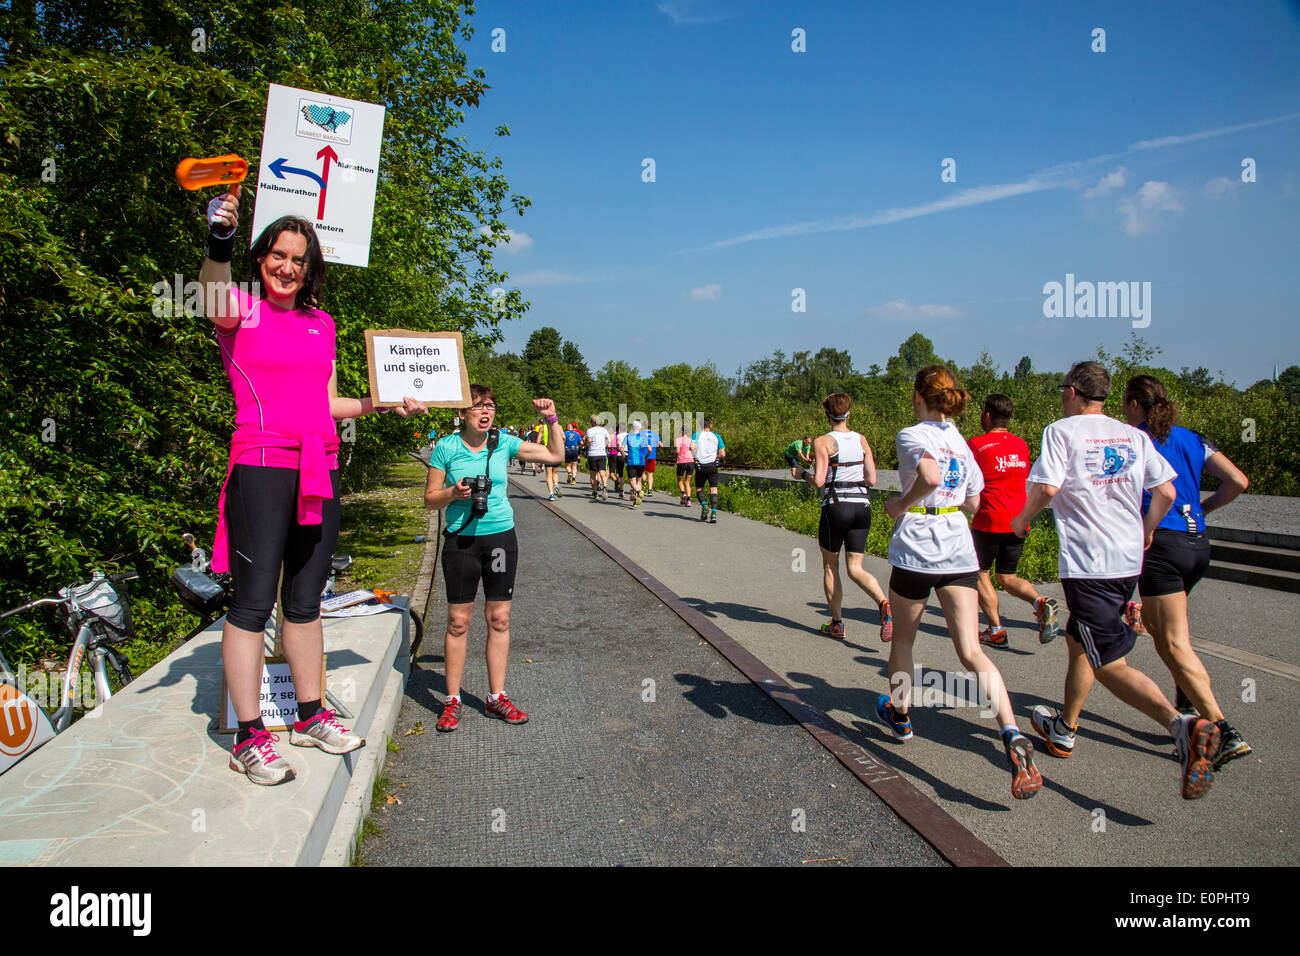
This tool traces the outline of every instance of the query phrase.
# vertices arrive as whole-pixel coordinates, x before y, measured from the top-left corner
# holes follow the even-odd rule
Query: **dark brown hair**
[[[1013,403],[1009,396],[998,393],[988,395],[983,407],[983,412],[989,415],[991,426],[1003,428],[1008,427],[1013,413]]]
[[[312,224],[306,220],[296,216],[283,216],[266,227],[250,249],[248,271],[250,283],[262,284],[261,262],[271,251],[282,232],[291,232],[304,236],[307,243],[305,254],[306,261],[302,285],[295,297],[296,309],[320,308],[325,267],[325,263],[318,238]]]
[[[949,417],[959,416],[965,411],[971,399],[970,393],[957,387],[955,379],[950,370],[943,366],[935,365],[921,369],[916,376],[914,387],[930,411],[937,412]]]
[[[1064,378],[1063,386],[1072,387],[1085,401],[1096,402],[1104,402],[1108,396],[1111,388],[1111,376],[1104,366],[1092,361],[1075,363]]]
[[[828,418],[838,421],[843,420],[850,410],[852,400],[850,396],[844,393],[832,393],[825,398],[821,404]]]
[[[489,388],[481,384],[473,383],[470,386],[470,396],[471,400],[469,404],[471,405],[478,401],[485,399],[491,400],[495,406],[495,397],[493,391]]]
[[[1149,375],[1139,375],[1129,380],[1126,386],[1123,401],[1126,406],[1129,401],[1135,401],[1145,410],[1147,429],[1160,443],[1167,442],[1172,427],[1177,423],[1179,416],[1178,406],[1169,400],[1163,383],[1158,379]]]

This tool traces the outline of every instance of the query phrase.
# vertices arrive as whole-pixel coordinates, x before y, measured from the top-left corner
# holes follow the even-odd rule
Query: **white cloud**
[[[693,289],[690,294],[693,301],[711,301],[716,300],[720,297],[723,287],[719,284],[711,284]]]
[[[679,26],[683,24],[702,24],[718,22],[732,18],[735,14],[721,14],[708,12],[705,8],[707,4],[694,0],[668,0],[657,4],[657,10],[671,18],[675,26]]]
[[[1018,182],[965,189],[946,199],[913,206],[886,210],[870,216],[855,215],[768,227],[692,249],[680,249],[679,253],[710,251],[752,241],[828,232],[854,230],[987,203],[1040,191],[1063,188],[1079,189],[1083,185],[1075,176],[1086,168],[1115,160],[1125,153],[1098,156],[1060,164],[1040,170]],[[1164,148],[1300,118],[1300,112],[1278,117],[1187,134],[1135,142],[1127,147],[1126,153]],[[1126,200],[1122,207],[1134,206],[1133,222],[1141,229],[1158,209],[1143,209],[1141,200]],[[1105,188],[1094,195],[1103,195],[1124,184],[1113,180],[1122,169],[1126,183],[1128,172],[1120,166],[1085,194]],[[660,9],[674,5],[666,3]]]
[[[888,209],[868,217],[856,216],[791,224],[785,226],[771,227],[710,244],[703,249],[711,250],[758,240],[825,232],[844,231],[891,223],[953,209],[976,205],[1047,189],[1062,188],[1066,183],[1043,181],[1032,177],[1022,182],[966,189],[947,199],[910,207]]]
[[[1117,188],[1125,186],[1128,181],[1128,171],[1125,166],[1120,166],[1100,179],[1097,185],[1084,191],[1084,197],[1093,198],[1103,196]]]
[[[1278,117],[1225,127],[1205,130],[1189,134],[1169,136],[1152,140],[1137,141],[1128,147],[1129,151],[1153,149],[1182,144],[1291,120],[1300,117],[1300,113],[1293,113]]]
[[[951,306],[930,304],[911,305],[902,299],[897,299],[878,306],[869,307],[866,311],[875,316],[888,319],[907,320],[946,318],[958,316],[960,312]]]
[[[1182,211],[1183,207],[1175,190],[1166,182],[1148,181],[1133,195],[1120,202],[1119,211],[1125,218],[1124,229],[1128,235],[1137,235],[1154,230],[1158,224],[1157,219],[1159,213],[1166,212]]]
[[[520,252],[531,247],[534,240],[528,234],[511,229],[507,229],[502,237],[497,239],[496,246],[512,253]],[[481,234],[490,236],[492,232],[488,226],[482,226],[478,229]]]
[[[1205,193],[1213,199],[1220,201],[1226,201],[1234,190],[1242,184],[1240,180],[1226,177],[1217,177],[1208,182],[1204,188]]]

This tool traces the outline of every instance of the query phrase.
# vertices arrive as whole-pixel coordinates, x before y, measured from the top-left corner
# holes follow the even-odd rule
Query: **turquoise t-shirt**
[[[479,518],[470,520],[462,527],[469,515],[471,503],[470,499],[456,499],[446,509],[446,527],[466,536],[489,535],[513,529],[513,510],[507,495],[508,466],[523,443],[521,439],[502,431],[497,449],[491,456],[489,476],[492,482],[487,513]],[[462,478],[471,478],[484,474],[488,458],[488,451],[486,445],[478,453],[470,452],[460,435],[452,435],[438,442],[429,460],[429,467],[443,470],[446,474],[444,488],[449,488]]]

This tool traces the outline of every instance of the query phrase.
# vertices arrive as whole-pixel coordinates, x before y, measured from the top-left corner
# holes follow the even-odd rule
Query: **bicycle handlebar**
[[[64,605],[71,603],[73,599],[71,596],[65,598],[56,595],[38,599],[18,607],[0,613],[0,620],[4,619],[27,610],[47,604]],[[116,572],[104,576],[115,585],[137,580],[139,575],[134,572]],[[90,584],[93,578],[80,584]],[[67,585],[68,589],[81,585]]]

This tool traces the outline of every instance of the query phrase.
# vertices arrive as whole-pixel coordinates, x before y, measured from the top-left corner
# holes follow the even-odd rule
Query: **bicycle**
[[[108,574],[95,571],[88,582],[67,585],[52,596],[40,598],[0,614],[0,621],[43,605],[58,605],[74,641],[62,677],[58,708],[50,713],[26,692],[31,688],[19,686],[19,676],[0,652],[0,775],[70,726],[80,697],[85,695],[81,668],[88,664],[95,693],[95,708],[109,700],[112,695],[134,679],[126,657],[115,645],[135,637],[126,584],[139,576],[131,572]],[[0,645],[14,630],[10,627],[0,627]],[[40,696],[47,700],[54,695],[42,692]]]

